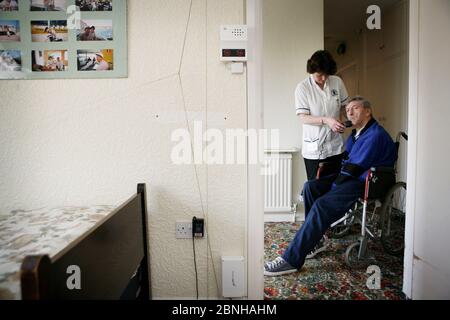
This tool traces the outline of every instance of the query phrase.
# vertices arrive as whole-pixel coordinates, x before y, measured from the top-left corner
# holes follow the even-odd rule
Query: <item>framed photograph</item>
[[[66,71],[68,66],[68,50],[32,50],[32,72],[49,72]]]
[[[19,20],[0,20],[0,42],[18,42],[21,40],[20,33],[20,24]]]
[[[31,4],[31,6],[30,10],[33,11],[66,11],[67,7],[66,0],[30,0]]]
[[[81,28],[77,30],[77,41],[107,41],[105,40],[113,41],[113,29],[112,20],[81,20],[80,24]]]
[[[78,71],[110,71],[114,69],[113,53],[113,49],[103,49],[101,50],[78,50],[77,55],[77,60],[78,62],[77,67]]]
[[[18,11],[18,4],[19,0],[0,0],[0,12],[17,11]]]
[[[80,9],[82,11],[112,11],[113,9],[112,4],[113,6],[113,1],[111,0],[76,0],[75,3]]]
[[[18,50],[0,50],[0,72],[17,72],[21,71],[22,65],[21,52]]]
[[[31,26],[32,42],[60,42],[68,40],[68,35],[67,20],[39,20],[37,21],[31,21]]]
[[[0,80],[55,79],[91,79],[124,78],[128,76],[127,30],[127,0],[0,0]]]

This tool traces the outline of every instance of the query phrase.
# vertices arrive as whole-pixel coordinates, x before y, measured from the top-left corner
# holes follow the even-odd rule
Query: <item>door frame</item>
[[[263,177],[260,172],[261,168],[260,164],[251,164],[249,155],[247,154],[248,165],[247,180],[247,204],[248,208],[247,227],[247,298],[251,300],[262,300],[264,297],[264,277],[263,273],[264,255],[264,182]],[[247,126],[249,130],[255,130],[258,132],[264,128],[263,117],[263,47],[262,0],[246,0],[246,21],[248,29],[248,42],[249,58],[247,64],[247,96],[248,102],[247,109]],[[258,159],[262,159],[263,150],[258,149]],[[247,140],[247,150],[249,150],[248,145],[251,141]]]
[[[414,233],[416,205],[417,158],[418,132],[418,112],[419,66],[419,13],[420,5],[419,0],[409,0],[409,59],[409,63],[408,76],[409,80],[408,107],[408,145],[407,168],[407,187],[406,210],[405,235],[404,267],[403,284],[403,291],[409,298],[413,298],[413,273],[414,251]]]

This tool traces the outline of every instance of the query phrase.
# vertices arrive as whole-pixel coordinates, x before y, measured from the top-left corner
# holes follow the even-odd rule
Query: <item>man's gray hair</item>
[[[371,105],[370,101],[369,101],[365,98],[361,96],[355,96],[349,100],[348,104],[355,101],[360,102],[365,109],[372,109],[372,105]]]

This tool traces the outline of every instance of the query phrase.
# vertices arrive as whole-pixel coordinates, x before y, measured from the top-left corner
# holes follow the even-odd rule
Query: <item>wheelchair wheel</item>
[[[345,262],[350,268],[354,268],[358,269],[363,267],[366,265],[366,261],[365,257],[359,257],[359,252],[361,243],[360,244],[360,241],[354,243],[347,247],[345,254]]]
[[[381,242],[386,252],[393,255],[401,255],[404,250],[405,220],[406,214],[406,183],[402,182],[398,182],[389,190],[381,209]]]

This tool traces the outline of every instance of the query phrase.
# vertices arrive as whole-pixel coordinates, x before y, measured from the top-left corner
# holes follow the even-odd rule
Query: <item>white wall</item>
[[[133,0],[128,2],[129,74],[127,79],[94,80],[16,81],[0,81],[0,212],[7,212],[14,209],[28,209],[46,206],[102,204],[118,204],[134,193],[138,182],[146,182],[148,187],[150,247],[153,294],[155,298],[195,297],[194,267],[191,240],[175,240],[175,221],[201,217],[207,212],[208,237],[211,243],[218,283],[220,287],[220,255],[245,255],[246,203],[246,166],[197,166],[198,182],[193,166],[179,166],[172,164],[170,157],[172,147],[171,134],[173,130],[186,127],[185,119],[205,121],[204,128],[246,128],[246,75],[233,75],[219,59],[219,25],[224,24],[239,24],[244,22],[244,0]],[[211,259],[207,257],[206,240],[197,240],[197,255],[201,298],[218,296]]]
[[[450,2],[446,0],[424,1],[411,1],[413,22],[411,41],[411,73],[412,79],[410,97],[415,113],[410,115],[410,123],[418,127],[412,143],[416,143],[411,160],[413,171],[408,175],[415,179],[409,190],[410,201],[416,210],[408,212],[407,224],[414,228],[408,232],[410,249],[407,250],[406,272],[405,277],[413,282],[407,290],[413,299],[450,299],[450,234],[448,230],[450,223],[449,209],[450,205],[449,190],[450,172],[447,168],[450,155],[448,139],[448,120],[450,116],[448,105],[450,98],[450,64],[447,58],[450,51],[450,37],[446,30],[450,30]]]
[[[295,112],[294,92],[298,83],[308,76],[306,69],[306,62],[316,50],[324,49],[323,0],[263,0],[263,26],[264,30],[263,49],[264,56],[263,60],[264,78],[264,129],[280,129],[280,149],[287,149],[300,148],[302,132],[301,123]],[[297,196],[307,178],[301,154],[297,153],[293,162],[293,200],[297,201]]]

